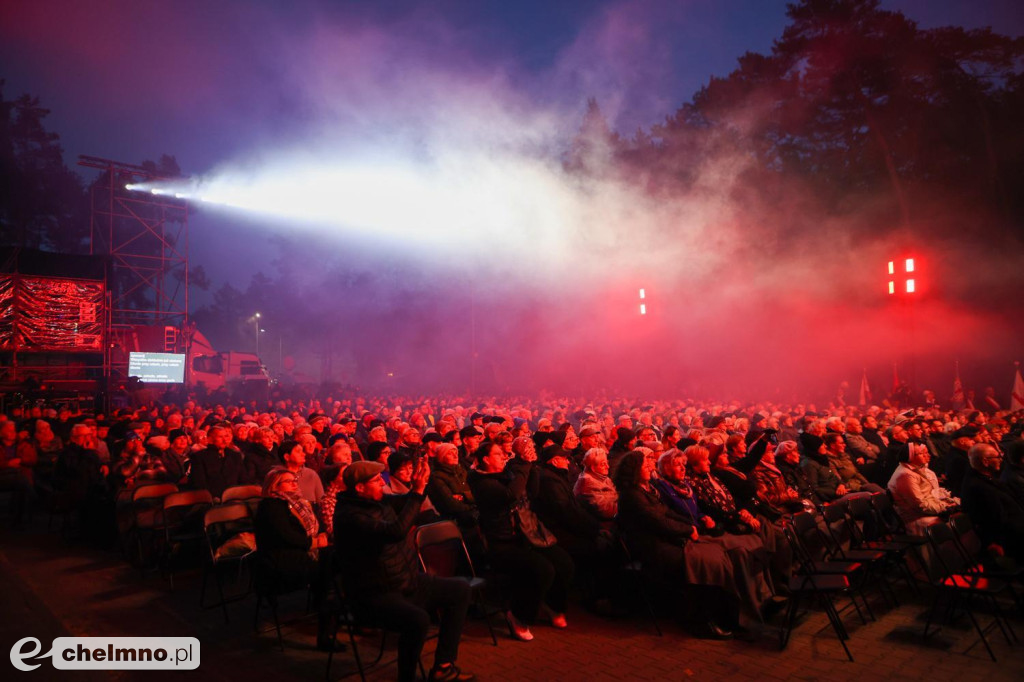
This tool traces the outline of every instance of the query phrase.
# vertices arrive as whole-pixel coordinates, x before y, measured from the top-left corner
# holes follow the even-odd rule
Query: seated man
[[[191,458],[192,464],[189,477],[190,486],[197,489],[207,489],[215,499],[219,499],[227,488],[252,482],[246,470],[241,453],[230,446],[232,435],[230,428],[215,424],[209,430],[209,446]]]
[[[888,489],[892,494],[895,507],[910,533],[923,535],[926,527],[940,521],[939,515],[959,507],[959,500],[946,490],[940,487],[935,473],[929,469],[930,453],[925,445],[910,443],[908,451],[908,459],[900,463],[889,482]]]
[[[801,459],[797,442],[793,440],[782,440],[775,450],[775,462],[784,479],[787,486],[797,492],[801,498],[807,500],[813,505],[820,502],[808,480],[804,470],[800,464]]]
[[[384,499],[383,465],[377,462],[363,461],[355,462],[346,469],[343,475],[346,490],[338,496],[333,524],[338,558],[346,592],[357,614],[371,622],[399,632],[398,680],[415,681],[417,665],[431,619],[431,613],[440,611],[440,627],[430,680],[471,680],[473,676],[461,672],[455,665],[463,624],[469,606],[470,592],[468,584],[458,579],[434,577],[420,572],[415,551],[408,536],[423,501],[430,470],[426,458],[420,458],[415,465],[410,492],[406,497],[405,503],[397,513]]]
[[[298,482],[299,493],[314,506],[318,504],[324,493],[323,485],[319,475],[306,465],[306,447],[295,441],[286,441],[280,446],[285,468],[292,472]]]
[[[874,493],[885,492],[880,486],[870,482],[857,468],[846,451],[846,443],[841,434],[830,431],[824,437],[827,457],[846,488],[851,492],[867,492]]]
[[[1014,498],[1003,482],[998,479],[1003,456],[990,444],[979,443],[971,447],[968,455],[971,468],[964,477],[962,497],[964,509],[969,516],[978,534],[982,539],[993,558],[1009,557],[1019,562],[1024,561],[1024,506]]]
[[[875,478],[875,469],[878,465],[877,461],[882,449],[879,446],[867,440],[864,435],[864,427],[856,417],[848,417],[845,423],[845,433],[844,437],[849,455],[857,467],[869,481]]]

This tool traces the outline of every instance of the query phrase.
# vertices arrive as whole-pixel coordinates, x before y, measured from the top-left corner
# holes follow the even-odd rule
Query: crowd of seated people
[[[567,628],[572,591],[578,587],[587,605],[599,600],[627,556],[640,561],[653,584],[678,597],[679,615],[698,635],[720,638],[745,634],[784,603],[794,560],[783,529],[790,515],[855,496],[889,494],[908,531],[919,534],[961,508],[970,515],[992,559],[1024,561],[1024,457],[1022,413],[855,407],[667,401],[646,403],[497,398],[476,402],[468,410],[451,399],[348,396],[337,399],[204,406],[192,403],[120,409],[111,414],[21,408],[0,417],[0,491],[10,494],[16,522],[28,507],[63,502],[85,527],[116,526],[117,499],[148,483],[173,483],[181,489],[206,489],[215,501],[236,485],[262,485],[265,499],[257,510],[257,543],[267,572],[314,584],[318,601],[325,585],[317,560],[320,550],[334,545],[339,501],[355,494],[345,473],[357,462],[375,463],[361,469],[361,496],[380,473],[382,497],[405,526],[445,519],[458,524],[474,562],[502,576],[507,623],[512,637],[529,642],[538,622]]]

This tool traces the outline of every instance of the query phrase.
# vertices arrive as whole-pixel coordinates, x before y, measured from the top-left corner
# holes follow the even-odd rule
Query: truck
[[[233,350],[217,351],[207,338],[190,322],[179,327],[171,325],[156,325],[150,326],[132,325],[116,329],[113,347],[119,350],[126,364],[129,352],[155,352],[185,354],[184,382],[189,391],[197,390],[209,393],[225,390],[230,394],[256,397],[267,393],[272,380],[266,368],[255,353]],[[117,365],[120,358],[115,357],[112,364]]]

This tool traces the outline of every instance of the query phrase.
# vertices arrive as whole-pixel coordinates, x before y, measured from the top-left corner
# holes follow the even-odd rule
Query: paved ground
[[[767,636],[754,643],[695,640],[668,619],[663,619],[664,636],[658,638],[647,621],[639,616],[616,620],[603,619],[576,609],[565,632],[537,625],[533,643],[519,643],[499,631],[499,647],[493,647],[481,620],[471,620],[463,641],[459,663],[483,680],[687,680],[809,680],[920,679],[943,680],[1024,680],[1024,645],[1009,646],[997,632],[989,637],[999,661],[992,664],[979,642],[969,623],[947,627],[926,643],[921,638],[926,602],[906,594],[899,609],[878,608],[878,620],[863,627],[853,614],[844,619],[853,634],[849,644],[857,662],[849,663],[822,614],[813,611],[794,634],[787,651],[778,652],[777,639]],[[326,655],[313,649],[315,622],[300,617],[284,627],[285,652],[279,650],[272,630],[256,634],[253,628],[254,596],[232,605],[227,626],[220,611],[199,608],[200,572],[179,575],[174,592],[159,573],[141,574],[115,553],[95,550],[46,530],[45,521],[38,516],[28,529],[16,531],[0,528],[0,647],[6,653],[20,637],[35,636],[47,646],[55,636],[195,636],[202,644],[201,666],[197,671],[176,673],[180,678],[284,681],[324,679]],[[5,679],[137,680],[144,672],[73,673],[55,670],[47,664],[30,673],[13,671]],[[303,595],[282,601],[282,616],[298,617],[304,611]],[[350,653],[337,655],[332,679],[355,672]],[[375,670],[370,680],[393,679],[394,665]],[[360,650],[369,653],[374,641],[368,636]],[[1014,619],[1017,632],[1024,638],[1024,621]],[[385,661],[394,657],[393,645],[385,652]]]

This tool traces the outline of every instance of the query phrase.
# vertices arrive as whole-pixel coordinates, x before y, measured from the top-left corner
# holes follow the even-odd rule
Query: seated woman
[[[676,447],[683,435],[679,427],[672,425],[665,428],[662,440],[666,451],[670,450]]]
[[[414,460],[408,450],[397,450],[388,457],[388,468],[390,475],[385,490],[385,495],[401,498],[410,492],[413,480]],[[420,508],[420,512],[414,521],[414,525],[420,525],[438,520],[439,515],[429,498],[425,497]]]
[[[539,469],[539,490],[536,497],[531,498],[530,503],[539,518],[558,540],[558,545],[567,551],[575,563],[580,582],[589,600],[597,599],[598,588],[611,581],[613,570],[622,563],[619,548],[610,531],[603,528],[597,519],[586,510],[573,493],[573,482],[570,475],[570,453],[563,448],[546,448]]]
[[[574,494],[586,510],[601,522],[603,528],[611,530],[614,526],[618,508],[618,493],[609,475],[610,468],[607,452],[604,448],[592,448],[584,455],[583,462],[584,470],[574,485]]]
[[[697,529],[702,538],[722,546],[731,560],[739,592],[740,604],[747,616],[753,620],[762,620],[762,608],[772,596],[766,577],[767,555],[764,544],[758,536],[752,534],[738,535],[727,532],[701,510],[694,492],[685,479],[687,455],[677,449],[672,449],[662,454],[658,461],[659,478],[653,482],[663,502],[672,510],[688,519]]]
[[[751,472],[756,489],[755,494],[763,506],[772,509],[777,515],[791,514],[806,510],[814,512],[814,503],[802,498],[799,492],[788,484],[785,475],[776,462],[776,447],[770,441],[764,450],[760,460]],[[792,441],[783,441],[791,443],[794,451],[797,445]]]
[[[796,491],[802,500],[807,500],[812,509],[821,502],[815,493],[801,465],[801,458],[797,442],[793,440],[785,440],[780,442],[775,451],[775,464],[784,479],[785,484],[790,488]]]
[[[468,534],[479,535],[479,513],[473,492],[467,482],[467,472],[460,463],[458,447],[451,443],[440,443],[437,448],[431,467],[430,477],[426,490],[428,498],[441,516],[455,521],[469,544]]]
[[[727,531],[739,535],[751,533],[759,535],[768,553],[774,592],[778,594],[786,589],[792,572],[792,551],[781,529],[767,518],[756,513],[758,509],[757,500],[753,499],[740,503],[711,470],[710,451],[702,446],[689,446],[685,451],[688,463],[688,476],[686,481],[694,491],[700,508]]]
[[[930,453],[924,444],[910,443],[905,455],[888,483],[888,488],[892,495],[895,509],[906,525],[908,532],[923,536],[926,528],[940,521],[940,515],[945,515],[959,508],[960,501],[947,490],[940,487],[936,475],[929,469]]]
[[[713,518],[714,522],[728,532],[743,534],[760,530],[760,522],[749,509],[738,507],[733,496],[727,487],[712,473],[711,462],[711,451],[700,445],[687,447],[684,453],[687,459],[687,484],[693,489],[698,503],[703,512]]]
[[[729,436],[725,444],[725,450],[717,458],[711,457],[714,475],[729,491],[739,507],[773,520],[781,518],[782,512],[767,504],[757,495],[757,483],[753,473],[769,446],[773,447],[763,433],[748,446],[744,438],[738,435]]]
[[[512,518],[516,507],[529,509],[528,492],[537,493],[539,481],[533,462],[518,458],[507,459],[501,446],[485,440],[476,451],[477,467],[469,475],[469,482],[480,511],[480,525],[488,544],[487,553],[495,570],[510,578],[509,598],[511,607],[506,616],[511,636],[523,642],[534,639],[528,626],[535,621],[542,607],[553,626],[563,628],[567,626],[565,614],[568,606],[568,593],[573,581],[574,565],[568,553],[556,544],[545,547],[533,546]]]
[[[690,615],[687,619],[695,623],[696,636],[725,639],[732,637],[732,630],[738,626],[737,593],[732,564],[720,545],[699,540],[698,529],[686,517],[673,511],[662,502],[652,483],[652,477],[655,467],[654,461],[638,449],[623,455],[614,473],[614,481],[619,493],[618,523],[625,541],[633,555],[641,561],[647,576],[670,588],[681,582],[687,586]]]
[[[327,534],[319,532],[319,525],[311,504],[299,493],[297,478],[293,472],[285,468],[273,469],[267,474],[254,522],[257,549],[255,570],[259,580],[272,592],[301,588],[307,584],[312,587],[314,602],[318,608],[318,628],[317,647],[323,649],[332,646],[326,595],[328,582],[327,561],[319,562],[319,551],[328,545]]]

